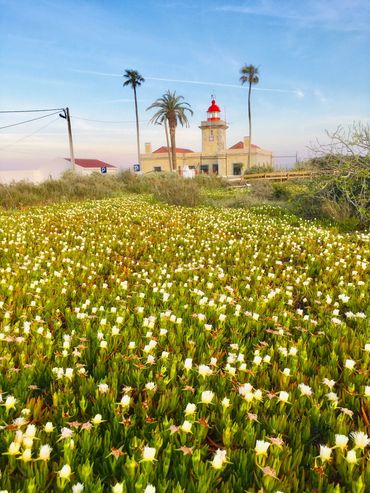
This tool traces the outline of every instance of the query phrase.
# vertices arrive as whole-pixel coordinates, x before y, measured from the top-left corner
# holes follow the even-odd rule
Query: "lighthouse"
[[[216,103],[215,99],[212,99],[211,104],[207,111],[207,120],[201,122],[200,128],[202,132],[202,153],[205,157],[209,155],[213,156],[225,152],[226,146],[226,130],[228,127],[225,120],[221,120],[221,109]]]

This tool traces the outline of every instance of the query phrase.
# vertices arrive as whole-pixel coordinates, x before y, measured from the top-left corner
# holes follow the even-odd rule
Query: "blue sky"
[[[370,2],[366,0],[197,0],[120,0],[62,0],[0,0],[0,109],[15,109],[69,107],[71,112],[76,156],[105,159],[121,167],[135,162],[135,128],[132,90],[122,87],[122,74],[126,68],[137,69],[147,80],[139,90],[139,100],[142,144],[151,141],[154,148],[164,144],[162,127],[147,125],[151,114],[144,110],[168,89],[181,93],[194,110],[190,128],[178,130],[178,145],[200,151],[201,143],[199,125],[214,94],[229,123],[228,146],[248,135],[247,90],[239,85],[239,69],[244,63],[258,65],[260,72],[260,82],[252,92],[253,142],[270,150],[276,155],[291,154],[307,155],[307,146],[316,139],[325,140],[325,131],[360,120],[368,122],[370,113],[369,83],[370,77]],[[69,155],[65,121],[56,115],[33,123],[0,130],[0,168],[33,164]],[[29,115],[0,115],[0,127],[28,119]]]

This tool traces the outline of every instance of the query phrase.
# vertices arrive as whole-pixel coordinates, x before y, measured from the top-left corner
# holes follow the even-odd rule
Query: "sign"
[[[133,167],[134,172],[140,172],[141,169],[140,164],[134,164]]]
[[[103,174],[106,174],[107,172],[107,168],[108,167],[104,166],[99,169],[101,169],[101,173]]]

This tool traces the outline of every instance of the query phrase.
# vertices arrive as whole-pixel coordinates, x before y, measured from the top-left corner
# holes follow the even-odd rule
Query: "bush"
[[[114,175],[103,176],[97,173],[86,176],[78,175],[72,171],[68,171],[62,175],[61,179],[55,180],[50,179],[38,184],[23,181],[6,185],[0,185],[0,206],[7,209],[14,208],[20,208],[33,205],[38,205],[71,200],[96,199],[100,199],[114,196],[126,189],[125,184]]]
[[[199,205],[201,201],[199,185],[194,180],[182,178],[174,175],[170,179],[168,176],[156,178],[152,180],[152,192],[155,198],[163,202],[173,205],[179,205],[191,207],[194,206]]]

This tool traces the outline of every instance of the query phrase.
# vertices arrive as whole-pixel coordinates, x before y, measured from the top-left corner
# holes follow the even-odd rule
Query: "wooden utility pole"
[[[67,122],[69,141],[70,155],[70,160],[72,164],[72,168],[74,172],[75,170],[75,161],[73,143],[71,125],[71,121],[70,117],[69,108],[67,107],[68,108],[63,108],[63,114],[58,115],[66,120]]]

